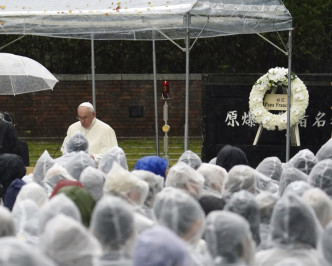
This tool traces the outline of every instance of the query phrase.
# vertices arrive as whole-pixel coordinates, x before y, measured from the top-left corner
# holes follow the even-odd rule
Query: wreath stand
[[[296,146],[300,146],[300,138],[298,124],[296,124],[296,125],[290,128],[291,132],[291,143],[293,147],[296,143]],[[258,142],[262,132],[264,126],[260,125],[257,131],[253,144],[254,146],[257,145]]]
[[[300,140],[299,129],[298,124],[295,125],[290,128],[291,139],[290,137],[290,139],[293,146],[296,144],[296,146],[300,146]],[[253,144],[254,146],[257,145],[257,144],[262,133],[263,128],[262,124],[260,124],[255,137]],[[266,109],[269,110],[281,111],[285,111],[285,109],[283,108],[274,108],[272,109],[267,106]],[[276,88],[271,89],[271,93],[266,95],[277,95],[276,92]],[[287,97],[287,94],[277,94],[285,97]]]

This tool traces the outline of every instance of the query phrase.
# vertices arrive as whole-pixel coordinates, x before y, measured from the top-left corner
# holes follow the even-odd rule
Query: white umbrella
[[[53,89],[54,86],[58,81],[45,67],[36,61],[29,58],[8,53],[0,53],[0,95],[13,95],[26,93],[44,90]]]

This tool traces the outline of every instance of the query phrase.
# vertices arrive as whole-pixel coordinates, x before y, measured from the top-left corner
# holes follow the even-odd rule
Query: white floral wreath
[[[276,67],[271,69],[264,75],[259,78],[253,86],[249,98],[249,107],[253,120],[261,125],[268,130],[275,130],[277,126],[278,130],[283,130],[287,128],[287,111],[280,114],[273,114],[266,109],[263,104],[265,93],[273,88],[288,88],[288,69],[280,67]],[[305,85],[295,74],[292,74],[291,79],[291,86],[292,104],[290,110],[290,126],[296,125],[303,117],[309,102],[309,95]]]

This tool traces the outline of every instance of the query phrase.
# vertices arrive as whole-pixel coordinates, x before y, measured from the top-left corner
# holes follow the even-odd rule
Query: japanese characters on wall
[[[255,127],[257,125],[254,120],[253,121],[250,111],[246,112],[240,113],[239,114],[237,110],[228,110],[230,111],[226,111],[225,118],[225,122],[228,127],[245,126],[251,127]],[[327,116],[326,112],[321,111],[317,110],[315,115],[314,113],[310,116],[306,114],[300,121],[299,123],[299,127],[304,128],[310,127],[315,127],[319,128],[324,127],[331,127],[332,123],[332,118]]]

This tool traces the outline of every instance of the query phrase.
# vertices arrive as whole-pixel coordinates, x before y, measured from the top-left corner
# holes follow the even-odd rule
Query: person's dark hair
[[[219,210],[223,210],[225,203],[224,199],[216,197],[217,196],[202,196],[199,200],[199,202],[201,206],[204,211],[206,216],[212,211]]]
[[[216,165],[218,165],[224,168],[228,172],[233,166],[238,165],[249,165],[246,155],[243,150],[237,147],[229,145],[225,145],[219,152],[217,156]]]
[[[316,248],[319,237],[319,231],[318,222],[313,209],[306,204],[300,197],[294,194],[287,193],[280,198],[274,207],[271,219],[271,237],[275,245],[305,244],[314,248]]]
[[[4,154],[0,154],[0,197],[2,197],[3,198],[8,187],[14,179],[18,178],[21,179],[25,176],[26,172],[26,169],[23,160],[19,155],[6,153]]]
[[[257,245],[259,245],[261,240],[259,232],[260,224],[260,212],[258,204],[253,194],[245,190],[241,190],[241,191],[234,193],[230,199],[226,204],[224,208],[225,210],[233,212],[238,214],[245,218],[249,223],[253,238]]]

